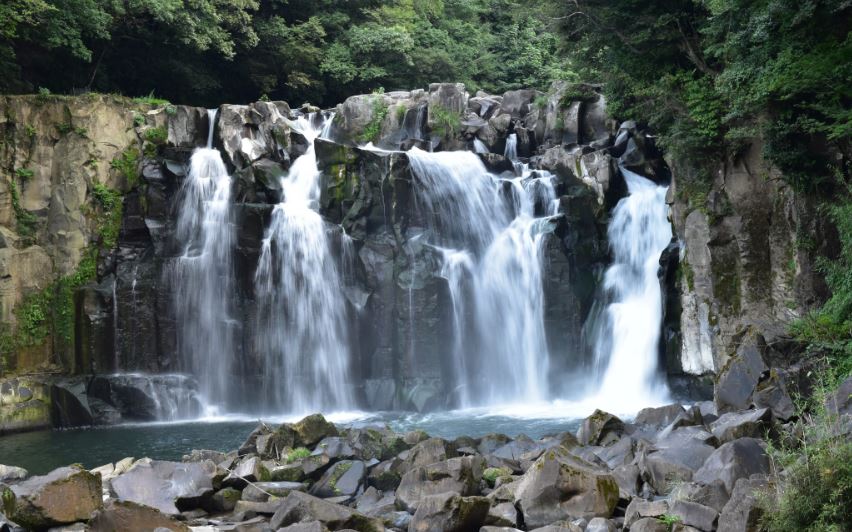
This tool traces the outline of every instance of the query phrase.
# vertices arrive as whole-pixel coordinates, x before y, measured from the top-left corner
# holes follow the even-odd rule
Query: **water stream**
[[[212,404],[224,407],[230,404],[231,394],[237,390],[231,378],[236,349],[232,302],[234,288],[233,255],[234,232],[231,211],[231,179],[218,150],[212,148],[213,128],[215,121],[215,109],[207,112],[211,123],[207,147],[195,149],[190,161],[190,168],[179,193],[176,239],[184,245],[182,255],[172,262],[166,270],[167,280],[172,288],[175,316],[178,326],[177,349],[183,370],[197,378],[201,394]]]
[[[331,251],[326,225],[318,211],[320,173],[316,161],[314,142],[327,123],[316,124],[312,116],[299,118],[292,126],[309,141],[308,151],[294,162],[287,175],[280,178],[284,200],[274,207],[271,223],[264,236],[261,255],[255,278],[255,292],[258,296],[259,331],[256,336],[257,350],[264,363],[263,384],[264,408],[273,412],[304,412],[327,411],[350,407],[353,403],[349,382],[349,346],[346,329],[345,306],[340,294],[341,276]]]
[[[470,152],[446,152],[430,153],[414,148],[407,153],[416,179],[416,199],[429,224],[429,243],[442,251],[445,263],[440,274],[447,279],[452,299],[453,317],[453,357],[461,407],[527,402],[539,402],[549,397],[548,373],[549,357],[544,327],[541,247],[543,236],[552,228],[547,217],[556,213],[549,210],[536,218],[534,210],[539,194],[544,194],[543,205],[553,205],[553,176],[545,172],[525,172],[515,177],[499,177],[488,173],[477,155]]]
[[[598,324],[595,342],[595,360],[598,388],[594,396],[600,408],[618,412],[629,411],[637,405],[648,406],[662,404],[668,400],[668,391],[658,367],[659,342],[663,303],[658,273],[661,254],[671,241],[672,235],[665,198],[667,187],[659,186],[638,174],[622,168],[629,195],[621,200],[614,210],[608,229],[608,237],[615,260],[605,273],[604,286],[611,300]]]

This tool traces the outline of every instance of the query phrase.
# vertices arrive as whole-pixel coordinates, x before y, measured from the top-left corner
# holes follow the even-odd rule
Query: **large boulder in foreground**
[[[447,492],[428,496],[423,498],[409,525],[409,532],[464,532],[470,530],[478,530],[485,522],[490,506],[490,501],[485,497],[474,496],[470,497],[461,497],[455,494]]]
[[[741,438],[730,442],[726,443],[714,451],[707,459],[703,465],[693,476],[693,481],[709,484],[716,480],[722,480],[728,493],[732,493],[737,480],[749,477],[754,474],[767,474],[769,470],[769,459],[760,440],[753,438]]]
[[[414,468],[404,474],[396,493],[396,501],[398,506],[413,513],[417,508],[422,498],[439,493],[450,492],[465,496],[474,495],[478,490],[484,469],[485,461],[481,456],[465,456]]]
[[[10,519],[29,529],[41,529],[88,520],[91,513],[102,506],[102,485],[100,477],[78,467],[62,467],[42,476],[36,476],[2,491],[3,509]]]
[[[136,531],[149,530],[169,530],[175,532],[189,532],[190,528],[185,524],[152,508],[129,501],[122,501],[110,500],[104,507],[93,515],[89,524],[90,532]]]
[[[293,491],[285,498],[271,518],[270,527],[274,530],[300,522],[319,521],[331,530],[352,529],[365,532],[384,530],[381,521],[365,516],[347,507],[332,503],[305,493]]]
[[[176,515],[184,510],[197,507],[202,499],[212,494],[213,490],[212,479],[217,470],[215,464],[209,461],[186,463],[162,461],[153,461],[144,459],[137,462],[130,470],[111,481],[112,489],[118,499],[134,502],[154,508],[167,515]]]
[[[515,493],[515,502],[524,515],[524,522],[529,529],[547,525],[556,521],[572,518],[610,517],[619,499],[619,488],[613,476],[596,468],[592,465],[573,455],[563,448],[556,448],[546,452],[531,466],[518,483]]]
[[[767,485],[766,480],[758,478],[737,480],[730,499],[724,507],[719,517],[717,532],[750,532],[758,529],[763,512],[758,501],[759,494]]]

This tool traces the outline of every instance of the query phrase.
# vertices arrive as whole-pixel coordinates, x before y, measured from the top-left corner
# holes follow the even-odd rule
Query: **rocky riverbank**
[[[336,426],[319,414],[275,427],[261,423],[238,449],[227,453],[195,449],[179,462],[129,458],[88,471],[77,465],[59,468],[43,476],[29,476],[24,469],[0,465],[0,484],[5,517],[0,514],[0,530],[79,530],[320,531],[329,530],[490,531],[534,530],[554,532],[655,531],[752,531],[761,513],[758,494],[772,482],[766,438],[777,441],[793,437],[802,428],[780,409],[754,408],[743,410],[719,409],[713,401],[687,406],[677,404],[641,410],[630,423],[600,410],[584,420],[576,433],[563,432],[538,439],[491,434],[480,438],[460,437],[450,441],[416,431],[400,434],[383,427],[359,428]],[[831,406],[847,427],[852,425],[852,406],[848,398],[851,378],[838,391]]]

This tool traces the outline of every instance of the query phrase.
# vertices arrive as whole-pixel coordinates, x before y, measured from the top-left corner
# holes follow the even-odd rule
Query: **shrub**
[[[303,459],[311,455],[311,451],[308,449],[303,447],[299,447],[288,452],[286,456],[286,462],[291,463],[297,460]]]
[[[132,99],[135,103],[143,105],[160,106],[165,106],[171,103],[168,100],[155,97],[153,89],[147,96],[139,97]]]
[[[451,138],[460,130],[461,124],[461,118],[459,114],[440,105],[435,105],[430,110],[430,117],[433,123],[432,132],[441,138]]]
[[[130,146],[117,156],[111,162],[111,168],[116,169],[125,179],[130,187],[134,186],[138,183],[139,175],[138,164],[140,156],[140,152],[138,148]]]
[[[511,475],[511,471],[506,468],[501,468],[489,467],[484,470],[483,474],[483,478],[487,481],[489,485],[493,487],[497,479],[502,476]]]
[[[359,139],[364,142],[372,142],[377,140],[381,132],[381,127],[384,120],[387,115],[389,108],[384,102],[383,98],[379,95],[376,95],[373,99],[372,117],[370,121],[365,127]]]
[[[828,412],[824,405],[830,389],[825,383],[837,381],[832,369],[828,369],[826,374],[819,376],[820,383],[810,403],[799,403],[802,426],[800,436],[782,447],[770,447],[770,453],[776,473],[768,489],[758,498],[765,511],[760,525],[768,532],[804,531],[809,532],[838,532],[852,530],[852,512],[849,507],[852,502],[852,443],[843,433],[842,420]],[[783,474],[778,474],[778,468],[783,468]]]
[[[163,127],[156,127],[145,130],[143,135],[144,139],[156,145],[161,145],[166,143],[168,137],[168,131]]]
[[[17,168],[15,171],[17,177],[26,181],[32,178],[34,174],[33,170],[26,168]]]

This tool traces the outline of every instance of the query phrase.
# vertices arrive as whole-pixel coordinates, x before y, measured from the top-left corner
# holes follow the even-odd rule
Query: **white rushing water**
[[[256,347],[264,364],[263,391],[267,409],[277,412],[285,411],[306,413],[347,408],[353,405],[348,377],[349,371],[349,350],[344,303],[341,299],[341,277],[332,255],[326,226],[318,211],[320,172],[317,167],[314,141],[323,129],[325,124],[314,124],[312,116],[299,118],[293,125],[310,142],[306,153],[294,161],[287,175],[281,178],[283,201],[274,207],[271,223],[264,236],[260,260],[255,277],[255,291],[258,297],[259,330],[256,336]]]
[[[480,153],[485,154],[489,153],[488,147],[478,138],[474,138],[473,145],[475,153]]]
[[[211,109],[208,113],[210,124],[207,147],[196,149],[191,157],[189,173],[182,183],[179,196],[176,237],[184,246],[182,255],[173,261],[167,270],[168,280],[172,288],[175,316],[178,328],[177,349],[184,371],[196,376],[202,396],[222,407],[227,403],[235,351],[234,321],[231,316],[234,277],[232,253],[234,236],[231,214],[231,180],[218,150],[212,148],[213,127],[216,111]]]
[[[547,398],[549,357],[544,327],[541,247],[543,236],[550,228],[547,218],[535,218],[535,204],[546,206],[545,216],[553,214],[553,176],[547,173],[525,173],[512,179],[489,174],[478,157],[472,152],[450,152],[428,153],[415,148],[407,153],[416,179],[417,208],[426,216],[430,230],[429,243],[442,250],[444,261],[441,275],[447,279],[452,298],[454,334],[453,340],[455,368],[461,406],[490,405],[523,401],[541,401]]]
[[[629,195],[621,200],[614,210],[608,229],[609,241],[615,260],[605,273],[604,287],[611,298],[597,332],[595,360],[600,376],[599,387],[593,398],[598,407],[613,412],[635,412],[638,408],[662,404],[668,400],[668,390],[658,371],[659,342],[662,317],[662,293],[658,276],[660,255],[671,241],[672,235],[665,198],[667,187],[659,186],[644,177],[622,168],[621,172],[626,181]]]

